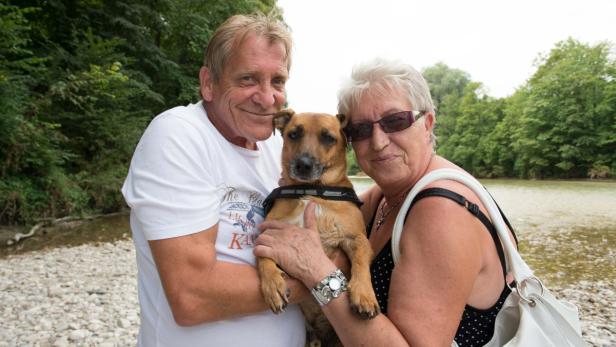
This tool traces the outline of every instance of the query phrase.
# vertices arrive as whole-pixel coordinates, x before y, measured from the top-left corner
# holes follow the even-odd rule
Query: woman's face
[[[352,143],[358,163],[364,172],[372,178],[383,188],[400,186],[405,187],[421,178],[426,169],[433,151],[430,136],[433,123],[433,115],[427,114],[413,123],[409,128],[397,132],[385,133],[378,123],[373,124],[372,137]],[[351,109],[351,123],[374,122],[384,117],[400,111],[410,111],[414,109],[408,99],[402,92],[388,89],[387,93],[377,93],[369,91],[363,95],[356,107]]]

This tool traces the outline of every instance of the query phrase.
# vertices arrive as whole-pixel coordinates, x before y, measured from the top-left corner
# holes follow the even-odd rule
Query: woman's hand
[[[304,228],[281,221],[265,221],[259,227],[262,233],[257,239],[254,251],[255,256],[272,258],[289,276],[300,279],[308,288],[312,288],[320,280],[336,269],[335,265],[329,260],[322,247],[318,231],[316,226],[315,203],[310,201],[304,212]]]

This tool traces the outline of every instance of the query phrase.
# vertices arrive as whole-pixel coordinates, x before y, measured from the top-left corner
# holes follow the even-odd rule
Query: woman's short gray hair
[[[351,116],[351,110],[357,107],[359,102],[364,95],[369,92],[384,96],[389,95],[392,90],[399,91],[408,96],[409,101],[415,110],[420,111],[435,113],[435,109],[427,82],[419,72],[409,65],[398,61],[389,60],[377,58],[372,60],[358,65],[353,68],[350,78],[343,84],[338,93],[338,113],[345,114]],[[431,136],[433,144],[435,143],[435,137],[433,132]]]

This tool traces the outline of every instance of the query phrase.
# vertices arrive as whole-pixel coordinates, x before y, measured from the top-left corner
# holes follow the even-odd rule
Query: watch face
[[[328,284],[332,291],[336,291],[336,290],[340,289],[341,285],[341,281],[339,279],[335,278],[331,278]]]

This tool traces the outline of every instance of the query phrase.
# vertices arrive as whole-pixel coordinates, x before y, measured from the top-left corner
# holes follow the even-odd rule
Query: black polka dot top
[[[510,291],[505,285],[502,292],[496,303],[488,309],[478,309],[468,305],[465,306],[454,340],[460,347],[479,346],[485,345],[493,336],[495,319]],[[371,279],[382,314],[387,314],[388,295],[391,277],[394,266],[390,240],[374,259],[371,265]],[[430,188],[418,193],[410,208],[419,200],[431,196],[439,196],[453,200],[465,207],[483,223],[490,232],[495,242],[504,274],[505,270],[504,254],[500,242],[496,242],[498,238],[496,230],[492,224],[476,205],[467,201],[464,197],[452,191],[440,188]],[[367,227],[367,233],[369,238],[376,214],[376,209],[371,220]],[[511,230],[513,230],[504,215],[505,221]]]

